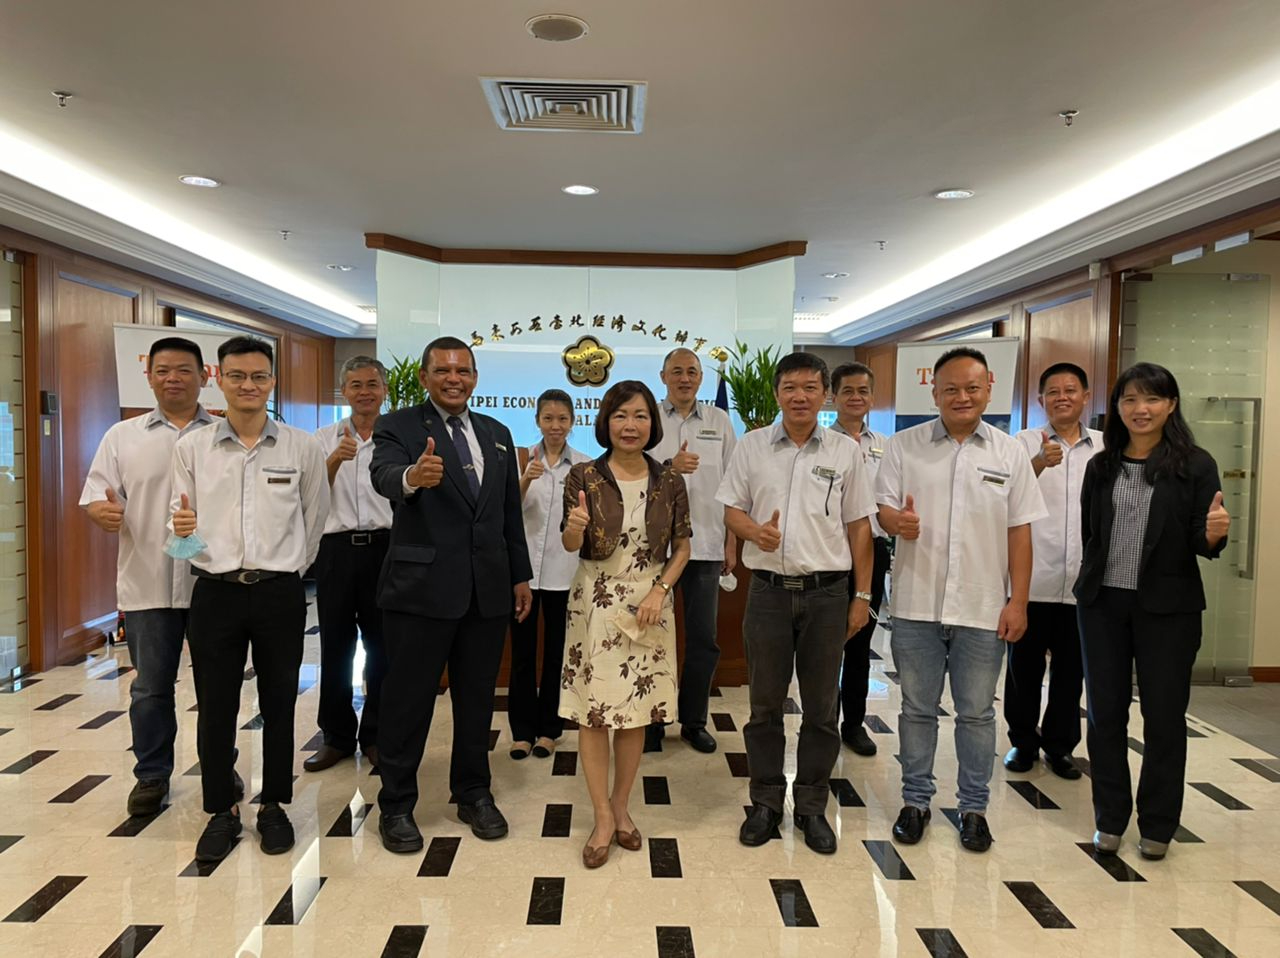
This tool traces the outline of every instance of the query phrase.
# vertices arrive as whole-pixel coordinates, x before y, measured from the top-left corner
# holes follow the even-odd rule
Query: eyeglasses
[[[270,384],[275,377],[270,373],[258,372],[248,375],[241,371],[222,372],[221,377],[224,381],[236,386],[244,384],[247,378],[255,386],[265,386]]]

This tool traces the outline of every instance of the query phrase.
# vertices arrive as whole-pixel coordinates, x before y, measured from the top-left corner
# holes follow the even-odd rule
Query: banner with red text
[[[950,349],[965,346],[979,350],[985,356],[991,377],[991,398],[983,419],[1006,432],[1010,431],[1013,407],[1014,387],[1021,344],[1018,337],[976,339],[971,341],[940,341],[898,344],[895,386],[895,426],[898,431],[931,419],[938,415],[932,392],[932,370],[938,359]]]

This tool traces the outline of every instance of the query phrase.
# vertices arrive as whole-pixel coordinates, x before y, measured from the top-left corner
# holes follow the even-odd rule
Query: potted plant
[[[752,355],[748,346],[741,341],[736,341],[734,349],[727,351],[731,360],[729,367],[722,374],[729,387],[732,399],[732,405],[748,431],[773,423],[780,410],[774,393],[774,379],[776,368],[781,357],[779,348],[775,346],[756,350]]]
[[[394,363],[387,371],[387,394],[389,407],[392,411],[423,403],[426,397],[425,391],[420,381],[419,374],[421,363],[420,359],[412,357],[400,358],[394,358]]]

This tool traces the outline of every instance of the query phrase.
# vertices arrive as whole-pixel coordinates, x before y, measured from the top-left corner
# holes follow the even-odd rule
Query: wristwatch
[[[869,603],[872,601],[872,597],[870,593],[864,592],[855,592],[854,597],[856,599],[861,599]]]
[[[672,586],[663,580],[659,578],[655,583],[662,588],[665,593],[669,594],[672,590]]]

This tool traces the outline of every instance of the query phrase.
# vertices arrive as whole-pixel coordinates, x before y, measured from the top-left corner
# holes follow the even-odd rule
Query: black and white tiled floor
[[[898,694],[890,661],[877,660],[868,725],[881,753],[867,760],[844,750],[834,776],[829,812],[842,842],[835,857],[817,856],[804,847],[788,821],[766,847],[747,850],[735,840],[747,798],[741,731],[747,712],[746,689],[725,688],[711,703],[719,752],[702,756],[669,735],[664,753],[644,756],[633,812],[647,841],[639,854],[617,849],[604,869],[587,873],[579,862],[591,815],[570,731],[553,760],[508,760],[505,715],[495,715],[493,766],[496,796],[511,824],[511,836],[495,844],[478,841],[455,818],[446,790],[449,703],[441,698],[422,776],[423,800],[416,815],[428,844],[419,856],[391,856],[377,841],[376,778],[361,758],[315,776],[300,769],[315,732],[317,638],[311,634],[300,684],[296,794],[290,810],[299,838],[292,855],[270,858],[256,849],[252,806],[246,806],[246,833],[228,860],[212,868],[194,863],[192,847],[204,823],[195,768],[193,692],[187,669],[178,685],[180,755],[168,807],[152,820],[128,820],[123,807],[132,782],[127,710],[130,669],[122,648],[0,690],[0,956],[396,956],[758,956],[1146,956],[1280,956],[1280,760],[1193,719],[1184,827],[1165,862],[1145,862],[1136,855],[1132,828],[1118,859],[1094,859],[1087,842],[1092,832],[1087,780],[1064,782],[1042,769],[1014,777],[997,766],[989,815],[997,843],[986,856],[959,848],[953,803],[955,766],[950,717],[942,717],[935,820],[920,846],[894,846],[889,833],[900,799],[895,735]],[[254,795],[261,781],[254,686],[247,681],[241,715],[240,769]],[[1135,762],[1141,749],[1142,725],[1135,709],[1131,731]],[[884,633],[875,648],[888,658]]]

